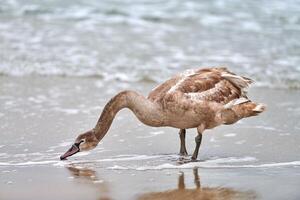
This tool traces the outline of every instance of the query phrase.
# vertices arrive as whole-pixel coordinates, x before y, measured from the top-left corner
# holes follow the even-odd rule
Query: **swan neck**
[[[127,106],[126,96],[127,96],[126,92],[121,92],[115,96],[109,100],[109,101],[105,106],[100,116],[94,129],[95,133],[96,136],[99,141],[104,137],[111,125],[114,119],[114,118],[118,111]]]
[[[100,141],[105,135],[108,131],[116,115],[120,110],[124,108],[128,108],[136,115],[139,120],[145,124],[152,126],[156,126],[157,122],[156,116],[153,115],[153,113],[158,113],[154,107],[152,102],[136,92],[132,91],[122,91],[115,96],[106,104],[96,125],[94,129],[96,137]]]

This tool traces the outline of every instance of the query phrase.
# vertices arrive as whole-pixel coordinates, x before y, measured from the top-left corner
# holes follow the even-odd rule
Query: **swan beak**
[[[79,146],[80,145],[74,144],[72,146],[66,153],[61,156],[60,155],[60,160],[64,160],[68,157],[73,155],[79,152],[80,151]]]

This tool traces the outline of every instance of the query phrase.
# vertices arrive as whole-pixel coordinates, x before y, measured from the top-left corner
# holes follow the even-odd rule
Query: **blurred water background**
[[[253,1],[227,0],[200,1],[192,0],[187,1],[173,0],[141,0],[137,1],[127,0],[43,0],[0,0],[0,74],[4,76],[26,76],[30,75],[55,76],[95,76],[105,80],[113,79],[128,82],[160,82],[167,78],[171,75],[184,69],[202,66],[227,65],[235,72],[250,76],[258,82],[257,86],[263,86],[275,88],[300,88],[300,1],[294,0]]]

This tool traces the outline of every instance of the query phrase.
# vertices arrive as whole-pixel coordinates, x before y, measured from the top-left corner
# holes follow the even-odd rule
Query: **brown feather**
[[[174,93],[179,93],[178,96],[183,96],[187,99],[194,101],[210,101],[220,103],[224,105],[233,100],[241,97],[243,93],[243,87],[238,86],[233,80],[238,79],[243,83],[244,79],[247,83],[250,79],[238,76],[233,73],[229,72],[226,68],[207,68],[196,70],[191,74],[185,76],[181,74],[174,77],[169,80],[151,92],[148,97],[150,99],[157,102],[161,102],[161,100],[168,101],[174,101]],[[224,74],[228,76],[223,77]]]

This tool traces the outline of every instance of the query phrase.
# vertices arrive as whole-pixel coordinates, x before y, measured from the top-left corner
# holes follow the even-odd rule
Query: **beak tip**
[[[75,144],[73,145],[72,146],[65,154],[64,154],[60,156],[60,160],[66,160],[66,158],[75,154],[79,152],[80,151],[79,147]]]
[[[60,156],[60,160],[66,160],[66,158],[62,156]]]

